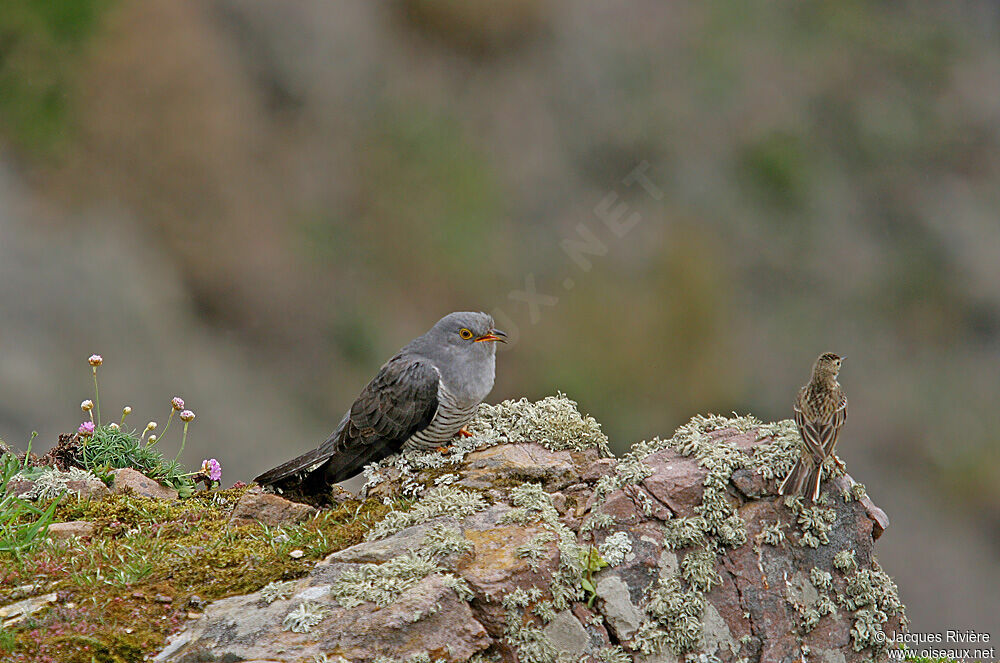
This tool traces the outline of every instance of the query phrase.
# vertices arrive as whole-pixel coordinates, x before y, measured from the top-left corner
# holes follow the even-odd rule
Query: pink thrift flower
[[[101,366],[103,362],[102,356],[97,354],[93,354],[88,358],[88,362],[91,366],[96,367]]]
[[[185,404],[183,399],[176,396],[172,398],[171,403],[173,410],[179,411],[184,409]]]
[[[85,421],[81,423],[78,429],[78,433],[86,435],[92,434],[95,430],[95,426],[94,422],[90,421]]]
[[[203,461],[201,472],[209,477],[210,480],[215,481],[220,481],[221,477],[221,464],[216,459],[212,458]]]
[[[195,417],[195,413],[190,410],[183,410],[179,416],[182,421],[187,422],[192,421]]]

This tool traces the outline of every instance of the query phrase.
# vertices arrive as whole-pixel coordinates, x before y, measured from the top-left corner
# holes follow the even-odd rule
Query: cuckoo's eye
[[[462,339],[468,340],[472,338],[473,334],[468,328],[463,328],[458,332]]]

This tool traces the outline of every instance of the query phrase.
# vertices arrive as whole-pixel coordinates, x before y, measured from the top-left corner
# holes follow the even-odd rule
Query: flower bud
[[[81,410],[85,412],[89,412],[93,409],[94,405],[93,401],[89,399],[81,401]]]
[[[102,365],[103,359],[101,355],[95,354],[88,357],[88,363],[93,367],[97,367]]]

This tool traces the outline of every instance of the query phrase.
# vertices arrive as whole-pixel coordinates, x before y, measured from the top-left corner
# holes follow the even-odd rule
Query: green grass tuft
[[[12,454],[4,453],[0,459],[0,553],[7,553],[18,559],[24,554],[34,549],[45,537],[49,525],[52,521],[59,501],[55,500],[43,509],[6,492],[8,482],[23,469],[23,463]]]
[[[178,490],[182,497],[190,496],[194,489],[194,485],[190,478],[185,475],[184,468],[174,460],[165,460],[155,444],[144,442],[136,432],[107,426],[100,426],[94,432],[79,448],[75,458],[82,467],[101,477],[107,476],[110,470],[121,468],[133,468],[153,479]]]

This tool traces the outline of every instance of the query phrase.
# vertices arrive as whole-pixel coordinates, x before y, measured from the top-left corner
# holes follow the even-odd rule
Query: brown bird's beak
[[[506,338],[507,334],[500,330],[494,329],[488,333],[475,339],[475,342],[490,341],[498,341],[506,344]]]

